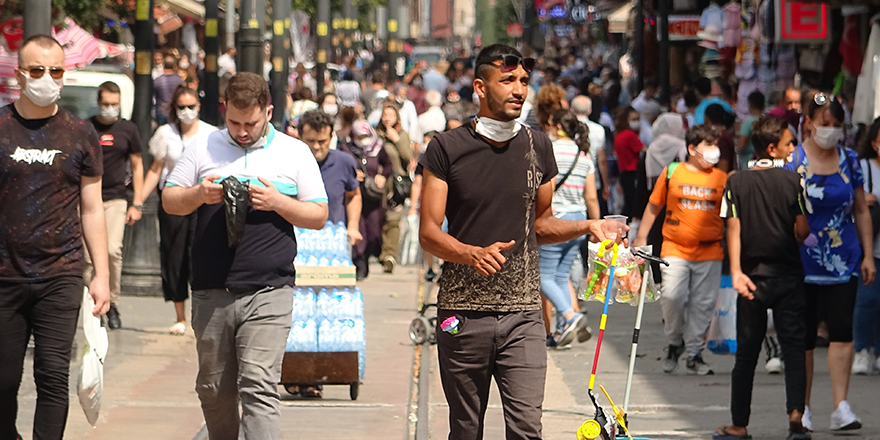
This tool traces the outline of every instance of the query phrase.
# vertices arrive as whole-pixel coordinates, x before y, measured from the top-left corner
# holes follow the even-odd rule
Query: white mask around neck
[[[475,131],[479,134],[495,142],[507,142],[518,134],[521,125],[515,120],[504,122],[485,117],[475,117],[476,125]]]

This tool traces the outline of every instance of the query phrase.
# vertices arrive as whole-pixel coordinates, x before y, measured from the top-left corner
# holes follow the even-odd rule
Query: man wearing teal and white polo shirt
[[[273,109],[267,84],[258,74],[240,73],[230,79],[225,92],[227,130],[212,133],[204,143],[187,149],[169,177],[163,195],[163,206],[169,214],[185,215],[198,210],[198,220],[192,250],[193,329],[197,339],[199,370],[196,386],[211,440],[237,440],[241,430],[244,439],[274,440],[280,437],[279,396],[277,390],[286,340],[291,324],[292,294],[295,277],[293,262],[297,247],[292,226],[316,229],[323,228],[328,215],[327,197],[317,162],[305,144],[275,130],[269,122]],[[222,186],[217,183],[229,176],[249,182],[250,199],[244,232],[238,246],[228,246]]]

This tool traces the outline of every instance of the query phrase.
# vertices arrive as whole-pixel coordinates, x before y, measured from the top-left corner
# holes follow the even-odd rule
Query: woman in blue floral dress
[[[859,275],[865,285],[872,283],[876,272],[874,264],[871,219],[865,199],[863,173],[856,153],[838,146],[843,134],[842,127],[844,112],[839,102],[819,93],[810,104],[803,124],[804,142],[798,146],[788,167],[801,175],[806,197],[811,234],[801,247],[801,258],[806,272],[805,287],[806,361],[807,372],[806,405],[803,420],[804,428],[812,429],[811,414],[809,410],[813,371],[813,358],[818,322],[824,320],[828,326],[830,343],[828,358],[834,405],[830,426],[832,430],[860,429],[862,423],[853,413],[846,400],[853,357],[853,315]]]

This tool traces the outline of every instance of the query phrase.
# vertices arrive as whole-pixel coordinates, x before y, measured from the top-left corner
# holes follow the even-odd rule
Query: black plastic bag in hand
[[[223,195],[225,206],[228,245],[233,248],[238,245],[244,233],[245,228],[249,197],[249,183],[240,181],[233,176],[229,176],[221,182],[223,189]]]

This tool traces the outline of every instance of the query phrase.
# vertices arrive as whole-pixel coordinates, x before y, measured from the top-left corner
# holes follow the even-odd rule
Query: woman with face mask
[[[638,135],[641,128],[640,114],[631,107],[627,106],[620,106],[615,111],[614,125],[616,129],[614,135],[614,152],[618,162],[618,168],[620,175],[620,182],[624,195],[624,206],[621,214],[631,218],[638,215],[635,211],[637,188],[637,169],[640,152],[645,148]]]
[[[359,230],[364,239],[353,247],[353,262],[356,268],[356,275],[358,280],[365,279],[369,273],[369,260],[370,256],[379,257],[382,250],[382,228],[385,221],[384,191],[385,186],[393,171],[392,162],[385,150],[383,141],[366,120],[361,119],[354,122],[351,129],[352,143],[340,143],[340,151],[345,151],[354,156],[358,164],[357,176],[360,183],[363,202]]]
[[[413,147],[408,133],[402,129],[399,113],[396,106],[391,103],[384,103],[380,123],[376,129],[379,138],[383,141],[384,149],[390,159],[394,174],[398,176],[407,176],[413,156]],[[390,206],[386,207],[386,216],[382,231],[383,246],[380,258],[386,273],[392,273],[399,257],[398,245],[400,238],[400,232],[399,223],[402,216],[403,206]]]
[[[869,285],[874,281],[875,273],[871,219],[863,187],[865,180],[857,154],[838,145],[843,136],[844,111],[840,104],[832,97],[819,93],[810,101],[802,126],[804,141],[797,147],[787,168],[801,174],[811,234],[801,247],[801,259],[806,273],[805,286],[806,359],[807,371],[806,405],[803,420],[804,428],[812,429],[810,406],[813,369],[813,351],[815,347],[818,322],[824,320],[828,327],[829,339],[828,359],[834,408],[830,425],[831,430],[860,429],[861,423],[846,401],[853,359],[853,317],[858,285]]]
[[[184,150],[202,141],[218,128],[199,120],[199,98],[196,90],[181,85],[173,92],[168,124],[159,127],[149,142],[150,151],[154,158],[150,169],[145,177],[144,194],[150,194],[157,185],[160,198],[168,176],[182,156]],[[168,330],[175,335],[184,335],[187,329],[185,314],[185,301],[188,297],[188,284],[190,277],[189,249],[195,228],[195,213],[185,216],[177,216],[166,213],[160,202],[158,215],[160,232],[160,257],[163,292],[166,301],[174,302],[176,313],[176,323]]]

